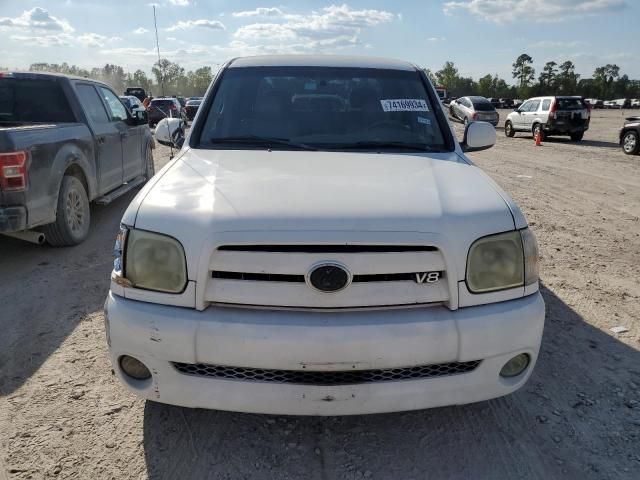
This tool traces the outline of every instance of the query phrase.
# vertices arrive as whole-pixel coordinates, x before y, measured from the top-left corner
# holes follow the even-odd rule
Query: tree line
[[[139,69],[132,73],[126,72],[120,65],[108,64],[104,66],[86,69],[65,63],[60,64],[42,63],[30,64],[29,71],[40,72],[51,72],[72,75],[99,80],[109,85],[121,95],[127,87],[135,86],[144,88],[147,93],[156,96],[166,95],[191,96],[203,96],[213,77],[212,67],[205,66],[192,71],[187,71],[177,63],[162,58],[152,66],[153,78],[149,77],[143,70]]]
[[[552,61],[546,62],[536,79],[533,57],[523,52],[512,64],[512,76],[515,83],[510,85],[496,74],[488,74],[476,80],[470,77],[461,76],[454,62],[448,61],[438,71],[424,70],[433,83],[446,88],[450,96],[480,95],[487,97],[525,99],[532,96],[543,95],[577,95],[605,100],[620,98],[640,98],[640,80],[632,80],[625,74],[621,75],[620,67],[614,64],[609,64],[595,68],[591,78],[583,78],[575,72],[575,65],[569,60],[559,63]],[[202,67],[192,71],[187,71],[177,63],[163,58],[153,64],[151,78],[141,68],[132,73],[126,72],[120,65],[108,64],[100,68],[86,69],[66,64],[35,63],[30,66],[29,71],[44,71],[75,75],[103,81],[122,94],[127,86],[140,86],[155,96],[165,95],[202,96],[213,78],[212,67]]]
[[[425,70],[432,82],[447,89],[448,95],[455,96],[477,95],[494,98],[516,98],[525,99],[532,96],[551,95],[578,95],[587,98],[595,98],[606,100],[621,98],[640,98],[640,80],[631,80],[626,74],[620,75],[620,67],[614,64],[609,64],[596,68],[591,78],[583,78],[575,72],[575,65],[570,60],[559,63],[552,61],[546,62],[536,80],[533,57],[523,52],[512,65],[512,76],[515,82],[511,85],[497,75],[487,74],[476,81],[472,78],[460,76],[454,62],[446,61],[442,69],[435,72]]]

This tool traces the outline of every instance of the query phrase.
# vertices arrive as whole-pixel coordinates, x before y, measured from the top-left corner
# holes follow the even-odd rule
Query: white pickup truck
[[[432,85],[420,69],[406,62],[373,58],[326,56],[266,56],[234,59],[223,66],[212,83],[179,154],[142,189],[126,211],[115,247],[116,258],[105,308],[107,339],[116,376],[132,391],[154,401],[190,407],[295,415],[344,415],[408,410],[481,401],[514,392],[528,380],[538,356],[544,322],[544,303],[539,292],[537,243],[517,205],[463,153],[488,148],[495,142],[495,129],[488,123],[470,122],[461,143],[456,140]]]

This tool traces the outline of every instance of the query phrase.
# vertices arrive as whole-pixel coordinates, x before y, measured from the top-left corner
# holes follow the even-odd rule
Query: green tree
[[[580,75],[575,73],[575,65],[570,61],[564,61],[559,67],[559,72],[556,78],[557,90],[561,93],[567,95],[576,94],[578,89],[578,83]]]
[[[172,62],[165,58],[158,60],[153,66],[152,70],[157,82],[161,87],[161,91],[162,95],[173,94],[172,90],[176,90],[179,78],[184,76],[184,69],[179,64]]]
[[[447,61],[444,65],[442,69],[437,71],[435,74],[437,85],[443,87],[450,92],[455,90],[459,79],[458,70],[453,62]]]
[[[134,73],[131,80],[132,86],[137,86],[141,87],[146,91],[148,95],[151,95],[152,87],[152,80],[147,77],[146,73],[142,70],[138,69]]]
[[[608,64],[604,66],[598,67],[594,71],[593,77],[599,88],[600,97],[604,99],[610,99],[614,93],[613,84],[619,76],[620,67],[614,64]]]
[[[487,97],[491,97],[494,95],[493,90],[493,78],[489,73],[479,79],[477,83],[478,87],[477,88],[478,93],[482,96]]]
[[[543,93],[552,93],[556,86],[557,76],[558,71],[556,67],[557,67],[557,63],[554,61],[548,61],[544,66],[542,71],[539,76],[539,82],[541,89]]]
[[[533,61],[532,57],[525,53],[522,53],[512,65],[513,69],[512,74],[514,79],[517,79],[521,95],[524,97],[528,96],[528,88],[535,76],[535,70],[532,66]]]
[[[434,86],[437,84],[437,80],[433,72],[429,69],[426,68],[422,70],[424,71],[424,72],[427,77]]]

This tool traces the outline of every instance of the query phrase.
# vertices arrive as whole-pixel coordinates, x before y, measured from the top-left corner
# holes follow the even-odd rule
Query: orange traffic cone
[[[540,130],[537,130],[535,136],[535,146],[540,146],[542,145],[541,138],[541,134]]]

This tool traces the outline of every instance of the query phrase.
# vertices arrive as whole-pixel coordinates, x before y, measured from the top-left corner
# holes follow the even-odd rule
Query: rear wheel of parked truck
[[[640,153],[640,139],[638,134],[634,131],[629,131],[624,134],[622,141],[622,147],[625,154],[630,155],[635,155]]]
[[[43,230],[47,242],[53,246],[72,246],[80,243],[88,236],[90,224],[90,210],[88,197],[83,183],[75,176],[67,175],[63,177],[58,197],[56,216],[56,222],[43,226]]]
[[[582,140],[584,136],[584,132],[582,131],[578,132],[575,132],[570,134],[570,137],[572,141],[580,141]]]

